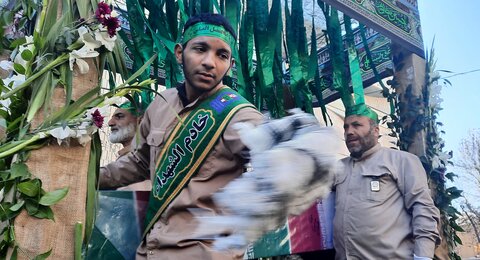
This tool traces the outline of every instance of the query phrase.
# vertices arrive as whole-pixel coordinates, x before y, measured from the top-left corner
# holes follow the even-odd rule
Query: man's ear
[[[231,76],[232,76],[232,69],[235,63],[235,59],[232,57],[231,59],[230,66],[226,74],[226,75]]]
[[[175,46],[174,51],[177,63],[180,64],[182,64],[182,58],[183,48],[181,44],[177,43]]]
[[[376,137],[379,138],[380,134],[380,128],[378,124],[374,127],[374,132]]]

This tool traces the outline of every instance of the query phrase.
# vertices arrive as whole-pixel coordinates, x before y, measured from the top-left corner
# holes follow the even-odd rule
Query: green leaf
[[[445,177],[451,181],[454,181],[454,177],[456,177],[456,174],[452,173],[454,172],[450,172],[446,174]]]
[[[462,238],[458,237],[458,235],[454,234],[454,240],[457,244],[462,245],[463,244],[461,239]]]
[[[29,173],[28,166],[24,163],[13,163],[11,167],[11,172],[10,179],[13,179],[19,177],[26,177],[30,176],[30,171]]]
[[[3,203],[2,202],[1,207],[6,210],[0,210],[0,221],[5,221],[10,220],[16,217],[20,212],[21,211],[14,211],[10,210],[12,203]]]
[[[11,243],[11,242],[15,241],[15,234],[14,227],[13,225],[9,225],[6,229],[4,233],[4,239],[7,243]]]
[[[14,212],[15,212],[22,208],[22,207],[25,203],[25,201],[23,200],[19,202],[9,208],[9,210],[10,210]]]
[[[34,197],[34,196],[38,195],[40,188],[40,181],[37,179],[33,179],[35,180],[31,180],[19,183],[17,186],[17,189],[23,194],[30,197]]]
[[[39,208],[38,202],[34,200],[30,199],[28,199],[27,201],[26,199],[25,209],[26,209],[28,214],[32,216],[36,214],[38,212]]]
[[[74,242],[74,259],[77,260],[82,260],[82,251],[83,231],[83,226],[81,222],[77,222],[75,225],[75,229],[74,236],[75,237]]]
[[[157,54],[154,54],[149,60],[145,62],[143,66],[139,69],[132,75],[122,84],[119,86],[117,87],[122,87],[127,85],[141,75],[143,71],[145,71],[150,65],[157,57]]]
[[[10,44],[10,48],[13,49],[17,47],[26,43],[26,38],[22,37],[24,38],[20,38],[15,40]]]
[[[461,232],[465,232],[465,231],[461,226],[460,227],[457,223],[454,222],[450,223],[450,226],[456,231]]]
[[[21,53],[21,57],[26,61],[30,61],[33,57],[33,53],[30,50],[26,49]]]
[[[450,195],[449,196],[452,200],[458,198],[462,196],[462,192],[464,191],[458,189],[455,187],[451,187],[446,189],[446,193]]]
[[[13,66],[15,71],[19,74],[20,74],[24,75],[25,73],[25,69],[21,64],[15,63]]]
[[[98,93],[100,90],[99,86],[90,90],[82,96],[72,104],[62,108],[55,112],[50,116],[45,119],[44,122],[48,125],[53,124],[65,119],[73,117],[75,115],[84,111],[85,104],[89,102],[93,99],[95,99],[95,97]]]
[[[12,252],[12,255],[10,256],[10,260],[16,260],[17,258],[18,246],[15,246]]]
[[[33,216],[40,219],[49,219],[54,220],[54,216],[53,212],[51,208],[47,206],[40,206],[38,209],[37,214],[36,212]]]
[[[85,240],[89,241],[93,232],[95,220],[96,212],[96,206],[98,201],[97,194],[97,178],[99,171],[99,166],[101,155],[102,148],[101,145],[101,140],[98,132],[93,134],[91,142],[90,157],[88,168],[87,177],[87,194],[85,210]]]
[[[31,121],[35,115],[44,104],[46,99],[47,90],[49,89],[52,84],[52,80],[53,75],[52,71],[50,71],[46,73],[46,74],[42,79],[39,86],[38,86],[37,90],[34,94],[33,101],[32,101],[28,110],[27,117],[27,122],[31,122]]]
[[[76,1],[77,8],[79,12],[80,18],[87,19],[89,18],[89,10],[91,10],[91,8],[90,1]]]
[[[63,188],[50,192],[48,192],[40,198],[39,203],[40,205],[49,206],[56,204],[59,201],[65,197],[68,192],[68,188]]]
[[[35,257],[34,260],[44,260],[48,258],[46,257],[49,257],[52,251],[52,249],[50,249],[50,250],[46,252]]]

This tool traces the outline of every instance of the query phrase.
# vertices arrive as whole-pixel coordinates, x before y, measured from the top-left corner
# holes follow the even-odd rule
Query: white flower
[[[114,10],[112,10],[110,16],[113,17],[118,17],[119,14],[117,14],[119,13]]]
[[[434,156],[432,159],[432,167],[435,169],[441,167],[445,167],[448,161],[451,157],[450,154],[444,152],[440,152],[438,155],[434,155]]]
[[[120,106],[118,105],[122,104],[122,98],[118,96],[114,96],[110,98],[105,98],[105,100],[101,103],[105,106],[115,105]]]
[[[94,39],[91,33],[90,34],[90,29],[84,26],[79,27],[77,30],[79,34],[79,38],[78,41],[80,41],[84,43],[85,44],[84,47],[93,50],[100,47],[102,44],[102,43]]]
[[[75,63],[76,63],[78,67],[81,74],[86,74],[89,70],[89,66],[87,62],[82,59],[83,58],[93,58],[98,56],[99,54],[98,52],[93,50],[93,49],[88,48],[85,44],[81,49],[77,50],[73,50],[70,54],[69,62],[70,66],[70,68],[73,72],[73,67]]]
[[[50,135],[51,135],[56,138],[59,145],[61,144],[61,142],[67,138],[75,135],[75,131],[74,131],[67,126],[63,127],[58,127],[51,130],[50,131]]]
[[[433,71],[428,74],[430,81],[431,82],[437,81],[441,77],[439,72],[437,71]]]
[[[11,87],[11,89],[14,89],[20,85],[26,80],[25,75],[14,75],[8,78],[2,80],[6,87]],[[8,99],[0,100],[0,103],[3,107],[8,108],[10,107],[11,101],[9,97]]]
[[[5,108],[9,108],[9,107],[11,103],[11,99],[10,98],[6,98],[8,99],[0,100],[0,105],[4,107]]]
[[[112,51],[115,45],[116,37],[116,35],[112,37],[111,38],[109,34],[107,28],[102,25],[100,25],[99,30],[97,30],[94,32],[96,40],[101,42],[109,51]],[[119,29],[118,27],[117,30]]]
[[[2,60],[1,62],[0,60],[0,68],[6,71],[11,72],[13,69],[13,64],[15,64],[11,61],[6,60]]]
[[[83,146],[85,146],[89,141],[90,143],[91,139],[90,135],[82,135],[79,137],[77,137],[78,142]]]
[[[440,158],[436,155],[432,158],[432,165],[433,169],[435,169],[441,167],[443,165],[441,161],[440,162]]]
[[[20,85],[25,82],[26,78],[25,75],[14,75],[8,78],[4,79],[3,80],[5,86],[10,87],[13,89],[14,89]],[[12,84],[11,86],[9,85]]]
[[[443,100],[440,96],[441,94],[442,85],[438,84],[438,82],[436,81],[431,84],[430,83],[429,96],[429,107],[433,108],[438,107],[439,107]]]

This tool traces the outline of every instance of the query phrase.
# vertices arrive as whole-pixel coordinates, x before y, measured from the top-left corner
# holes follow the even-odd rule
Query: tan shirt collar
[[[186,89],[185,83],[183,83],[177,86],[177,88],[178,94],[183,105],[186,108],[195,106],[200,101],[205,99],[214,94],[219,90],[223,88],[226,85],[220,84],[218,86],[211,90],[199,96],[198,98],[191,102],[188,102],[188,100],[186,96]]]
[[[131,151],[131,144],[130,144],[126,146],[125,146],[121,149],[118,151],[118,157],[121,157],[127,154]]]
[[[377,143],[377,144],[368,150],[363,153],[361,157],[357,158],[353,157],[350,157],[355,161],[360,161],[365,159],[369,157],[380,149],[381,147],[380,143]]]

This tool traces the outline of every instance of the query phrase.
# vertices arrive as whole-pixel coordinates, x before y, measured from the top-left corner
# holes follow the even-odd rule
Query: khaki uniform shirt
[[[154,225],[137,251],[137,259],[153,259],[176,260],[183,259],[243,259],[243,250],[224,253],[211,251],[212,237],[219,234],[193,234],[196,230],[196,225],[193,214],[214,215],[221,213],[212,200],[211,195],[244,172],[244,165],[247,161],[244,157],[246,150],[237,133],[232,127],[235,123],[241,122],[262,123],[263,115],[253,108],[247,107],[239,110],[233,117],[221,136],[204,161],[196,174],[167,208]],[[216,92],[218,88],[207,93],[195,101],[185,106],[187,102],[182,88],[165,90],[161,97],[157,97],[147,110],[140,126],[140,136],[135,138],[138,143],[134,145],[135,151],[127,156],[122,157],[114,163],[107,165],[100,176],[100,188],[114,188],[142,180],[148,177],[153,180],[154,178],[156,162],[166,140],[178,121],[177,114],[181,117],[187,112],[193,109],[205,98]],[[226,230],[221,234],[228,234],[230,230]]]
[[[117,190],[122,191],[149,191],[152,189],[152,185],[150,179],[148,179],[143,181],[130,184],[124,187],[117,188]],[[118,151],[118,155],[117,160],[118,160],[122,157],[127,155],[132,152],[132,146],[133,145],[129,144]]]
[[[439,219],[439,212],[433,203],[427,183],[426,173],[418,157],[409,153],[382,147],[378,144],[366,152],[358,160],[351,157],[342,159],[342,164],[346,168],[335,177],[335,191],[334,244],[336,251],[336,259],[413,259],[413,255],[425,257],[433,257],[435,245],[439,240],[437,226]]]

